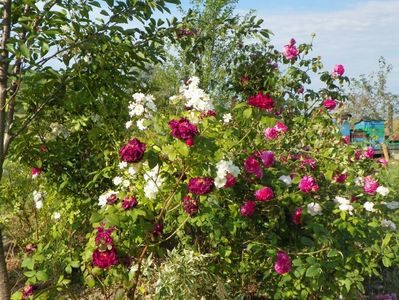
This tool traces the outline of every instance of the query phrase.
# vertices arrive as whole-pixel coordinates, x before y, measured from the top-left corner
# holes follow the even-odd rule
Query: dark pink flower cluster
[[[269,140],[273,140],[277,138],[281,133],[285,133],[288,131],[288,127],[283,123],[279,121],[277,121],[274,127],[268,128],[265,129],[264,134],[265,138]]]
[[[183,209],[188,215],[193,216],[196,214],[197,214],[199,207],[199,201],[187,195],[183,199],[182,205]]]
[[[310,158],[306,158],[301,161],[301,166],[302,168],[309,167],[313,170],[317,168],[317,164],[316,160]]]
[[[373,159],[373,158],[375,154],[375,152],[372,147],[368,147],[363,153],[364,157],[371,159]]]
[[[24,251],[28,254],[31,254],[37,250],[37,245],[30,243],[26,245],[24,250],[26,250]]]
[[[292,218],[293,222],[298,225],[301,223],[302,212],[303,212],[302,208],[296,208],[295,212],[293,213]]]
[[[128,210],[134,208],[138,203],[137,198],[136,198],[132,196],[128,196],[126,197],[125,197],[122,203],[122,207],[124,210]]]
[[[363,188],[365,193],[370,194],[368,195],[373,195],[375,194],[377,189],[379,186],[379,185],[378,181],[371,177],[372,176],[368,176],[364,178],[364,186]]]
[[[29,299],[32,295],[33,297],[33,286],[31,285],[27,285],[22,288],[22,300],[24,300]]]
[[[273,99],[268,94],[264,95],[260,90],[257,95],[253,96],[250,96],[247,101],[248,105],[249,105],[260,108],[260,109],[270,111],[274,108],[275,103]]]
[[[261,201],[261,202],[268,201],[274,198],[274,194],[272,189],[269,187],[264,187],[260,189],[255,191],[254,195],[255,195],[256,200]]]
[[[275,161],[275,156],[273,151],[261,151],[259,155],[262,161],[263,165],[267,168],[272,167],[274,165]]]
[[[279,251],[277,254],[276,260],[274,266],[275,271],[279,274],[282,275],[286,273],[290,272],[292,265],[290,257],[283,251]]]
[[[314,191],[312,192],[317,192],[319,188],[316,181],[314,177],[310,176],[305,176],[301,178],[301,179],[298,186],[301,191],[307,193]]]
[[[104,229],[103,227],[97,227],[97,234],[95,240],[96,245],[98,246],[93,253],[92,256],[93,265],[104,269],[108,269],[109,267],[118,263],[118,259],[116,250],[113,244],[113,240],[110,235],[114,230],[112,227],[108,229]]]
[[[95,240],[96,245],[105,245],[103,246],[113,245],[113,240],[111,236],[111,235],[114,230],[114,228],[112,227],[108,229],[106,229],[103,227],[97,227],[97,234]]]
[[[387,167],[388,165],[388,160],[387,160],[384,158],[380,158],[376,161],[384,167]]]
[[[197,126],[189,122],[190,121],[185,118],[181,118],[178,120],[173,119],[168,123],[170,130],[171,128],[171,135],[174,137],[184,141],[189,146],[195,145],[194,144],[194,138],[197,134],[198,136],[198,131]]]
[[[336,100],[330,99],[328,99],[323,101],[323,105],[326,109],[331,110],[336,109],[334,108],[338,105],[337,104]]]
[[[153,235],[156,236],[160,236],[163,232],[163,227],[164,229],[163,223],[156,223],[154,226],[154,228],[152,232]]]
[[[350,143],[350,136],[343,136],[342,139],[343,143],[347,145],[351,144]]]
[[[263,171],[259,162],[254,156],[251,156],[247,158],[244,163],[244,168],[246,172],[250,174],[254,174],[259,179],[263,177]]]
[[[118,198],[117,198],[116,194],[111,194],[106,200],[108,205],[111,205],[117,202]]]
[[[145,143],[141,143],[137,138],[135,138],[131,140],[119,150],[120,159],[125,162],[132,163],[139,162],[143,157],[144,153],[146,149],[146,145]]]
[[[283,51],[283,55],[284,55],[286,59],[290,60],[297,57],[299,54],[299,52],[295,45],[296,43],[295,39],[291,38],[291,39],[289,42],[289,44],[285,45]]]
[[[209,110],[205,112],[201,112],[200,117],[199,115],[200,119],[202,119],[208,117],[210,117],[217,116],[217,112],[214,110]]]
[[[344,74],[345,70],[344,66],[342,64],[339,64],[335,65],[333,70],[332,72],[332,76],[336,77],[340,77],[341,76]]]
[[[225,183],[224,188],[229,188],[234,186],[236,182],[236,178],[230,173],[229,172],[226,176],[226,185]]]
[[[341,174],[337,174],[333,176],[333,181],[337,183],[341,183],[345,182],[348,177],[348,174],[346,173],[339,173]]]
[[[203,178],[197,177],[199,178],[192,178],[189,180],[188,187],[189,192],[195,195],[204,195],[209,193],[213,190],[214,186],[214,182],[212,178],[205,177]]]
[[[245,201],[240,208],[240,214],[245,217],[249,217],[253,215],[255,213],[256,207],[256,203],[255,201],[247,200],[249,201]]]
[[[31,170],[31,174],[33,178],[35,178],[39,176],[41,174],[42,170],[41,168],[33,167]]]

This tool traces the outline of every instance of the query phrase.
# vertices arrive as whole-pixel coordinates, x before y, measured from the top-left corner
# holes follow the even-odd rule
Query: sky
[[[345,66],[347,76],[355,78],[362,74],[368,74],[378,70],[378,60],[380,56],[384,56],[387,62],[393,65],[393,70],[389,77],[388,88],[391,93],[399,94],[399,0],[239,0],[236,6],[236,12],[243,15],[253,9],[258,17],[264,19],[263,27],[271,30],[274,34],[270,41],[280,49],[293,37],[299,42],[310,42],[312,33],[316,34],[313,51],[313,56],[321,56],[325,69],[330,70],[336,64],[341,64]],[[183,5],[187,5],[188,0],[182,0]]]

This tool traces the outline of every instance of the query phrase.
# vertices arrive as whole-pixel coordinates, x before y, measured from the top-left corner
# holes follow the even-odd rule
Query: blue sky
[[[264,20],[263,26],[273,31],[272,43],[281,49],[292,36],[299,42],[309,42],[312,33],[316,33],[313,55],[320,55],[326,69],[330,70],[337,62],[345,65],[346,73],[349,77],[357,77],[362,74],[367,74],[378,70],[378,58],[383,55],[394,68],[388,82],[389,90],[399,95],[399,0],[249,0],[239,0],[236,6],[236,12],[243,15],[251,9],[256,10],[256,15]],[[182,0],[184,7],[188,4],[189,0]]]

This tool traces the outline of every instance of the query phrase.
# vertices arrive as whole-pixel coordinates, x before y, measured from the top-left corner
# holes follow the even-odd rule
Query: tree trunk
[[[9,300],[10,298],[10,294],[8,280],[8,275],[6,266],[5,255],[3,244],[3,239],[1,227],[0,228],[0,300]]]
[[[387,124],[388,134],[389,136],[393,134],[393,107],[392,103],[390,103],[388,104],[387,115]]]

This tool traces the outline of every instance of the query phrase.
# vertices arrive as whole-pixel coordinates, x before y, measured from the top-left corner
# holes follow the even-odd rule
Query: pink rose
[[[31,254],[37,250],[37,245],[30,243],[26,245],[24,250],[26,250],[24,251],[28,254]]]
[[[284,55],[286,59],[290,60],[297,57],[299,54],[299,52],[295,45],[296,43],[296,41],[292,38],[289,43],[290,44],[285,45],[283,51],[283,55]]]
[[[137,138],[133,138],[135,139],[130,140],[127,145],[123,146],[119,151],[120,157],[122,161],[130,163],[134,163],[140,161],[143,157],[144,153],[146,149],[146,145],[145,143],[141,143]]]
[[[333,181],[337,183],[341,183],[345,182],[346,178],[347,180],[348,174],[346,173],[340,173],[342,174],[338,174],[333,177]]]
[[[292,218],[293,222],[298,225],[301,223],[302,209],[303,208],[296,208],[295,212],[293,213]]]
[[[230,173],[229,172],[226,176],[226,185],[225,183],[224,188],[229,188],[234,186],[236,182],[236,180],[234,176]]]
[[[33,286],[31,285],[26,285],[28,286],[24,286],[22,290],[22,300],[24,300],[30,298],[32,295],[33,297]]]
[[[42,170],[41,168],[33,167],[31,170],[31,172],[32,178],[36,178],[41,174]]]
[[[375,194],[378,187],[379,187],[379,183],[373,178],[370,176],[368,176],[364,178],[364,186],[363,188],[365,193],[366,193],[370,195],[374,195]]]
[[[263,172],[258,161],[254,156],[251,156],[247,158],[244,163],[244,168],[247,173],[254,174],[259,178],[262,178],[263,176]]]
[[[343,136],[342,139],[345,145],[346,143],[347,145],[350,144],[350,136]]]
[[[248,200],[247,202],[246,200],[240,208],[240,211],[241,215],[245,217],[249,217],[253,215],[254,214],[256,209],[256,205],[255,201],[252,201]]]
[[[307,166],[308,166],[313,170],[317,168],[317,164],[316,160],[309,158],[305,159],[304,158],[301,162],[301,167],[303,168]]]
[[[108,205],[111,205],[115,203],[118,199],[116,195],[117,194],[111,194],[106,200]]]
[[[107,269],[112,266],[117,264],[118,262],[117,254],[116,250],[113,246],[111,249],[108,249],[104,251],[100,251],[99,249],[96,249],[93,253],[92,257],[93,265],[103,269]]]
[[[111,235],[114,230],[114,228],[105,229],[104,227],[97,227],[97,234],[95,240],[96,245],[102,245],[106,246],[113,245],[113,239],[112,239]]]
[[[264,134],[265,138],[269,140],[273,140],[277,138],[278,136],[278,131],[273,127],[271,128],[266,128],[264,132]]]
[[[199,207],[199,202],[195,199],[187,195],[183,199],[182,205],[183,209],[188,215],[193,216],[196,214],[197,214]]]
[[[275,261],[274,267],[275,271],[280,275],[290,272],[292,266],[290,257],[283,251],[279,251],[277,254],[276,263]]]
[[[196,195],[204,195],[209,193],[213,190],[214,186],[214,183],[212,178],[203,178],[197,177],[199,178],[192,178],[189,180],[188,187],[189,192]]]
[[[283,123],[279,121],[278,120],[273,128],[279,132],[286,133],[288,131],[288,127]]]
[[[128,210],[134,208],[136,205],[137,207],[138,202],[136,198],[131,196],[126,196],[128,197],[125,197],[122,203],[122,207],[124,210]]]
[[[304,176],[300,181],[298,186],[301,191],[307,193],[314,191],[312,192],[317,192],[319,188],[315,179],[311,176]]]
[[[372,159],[374,157],[375,153],[372,147],[368,147],[363,153],[363,155],[367,158]]]
[[[271,111],[273,108],[275,104],[273,99],[267,94],[265,95],[261,92],[260,91],[257,95],[249,97],[247,101],[248,105],[254,106],[259,108],[263,110]]]
[[[345,71],[344,66],[342,64],[338,64],[336,65],[335,65],[333,70],[332,72],[332,76],[337,77],[339,77],[343,75]]]
[[[360,160],[362,156],[362,151],[358,149],[359,150],[355,150],[355,160]]]
[[[264,187],[260,189],[254,192],[256,193],[254,194],[257,200],[262,202],[267,201],[268,201],[274,198],[274,194],[272,189],[269,187]]]
[[[198,136],[198,131],[197,127],[188,120],[184,118],[180,118],[179,120],[174,120],[176,119],[170,120],[168,124],[170,129],[171,129],[171,133],[170,134],[174,137],[179,139],[185,141],[186,144],[191,147],[194,143],[194,138],[197,134]]]
[[[323,101],[323,105],[326,109],[331,110],[332,110],[337,106],[337,102],[335,100],[331,99],[326,99],[328,100]]]
[[[260,157],[264,166],[267,168],[272,167],[274,165],[275,161],[275,157],[274,152],[270,151],[263,151],[260,153]]]
[[[386,167],[388,166],[388,161],[384,158],[380,158],[376,161],[379,163],[383,166]]]

